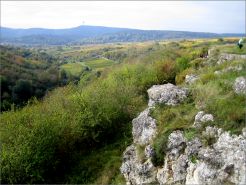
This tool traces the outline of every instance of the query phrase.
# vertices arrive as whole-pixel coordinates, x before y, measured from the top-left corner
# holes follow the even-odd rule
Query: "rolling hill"
[[[93,44],[104,43],[127,42],[136,42],[152,40],[172,39],[201,38],[207,38],[230,37],[239,37],[244,35],[242,34],[235,34],[231,33],[221,34],[201,32],[178,31],[160,30],[143,30],[124,28],[120,28],[97,26],[90,26],[84,25],[73,28],[61,29],[48,29],[40,28],[20,29],[16,29],[4,27],[0,27],[1,35],[1,44],[9,44],[32,45],[51,45],[74,44]]]

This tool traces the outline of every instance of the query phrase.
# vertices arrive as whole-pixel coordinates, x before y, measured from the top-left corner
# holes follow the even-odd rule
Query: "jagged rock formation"
[[[143,112],[142,111],[138,117],[132,120],[133,127],[132,132],[134,143],[137,143],[141,145],[145,145],[149,143],[150,143],[151,139],[153,139],[156,134],[156,120],[151,117],[150,116],[150,108],[146,108]]]
[[[246,78],[244,77],[240,77],[236,78],[236,79],[233,87],[235,92],[238,94],[239,94],[243,93],[241,94],[246,94]]]
[[[156,120],[150,116],[150,112],[154,105],[158,103],[164,103],[167,105],[175,105],[184,100],[188,95],[188,91],[184,88],[180,88],[172,84],[168,83],[163,85],[154,85],[147,91],[149,96],[149,107],[142,112],[141,112],[139,116],[132,121],[133,127],[132,133],[133,137],[134,143],[126,149],[123,155],[123,161],[122,165],[120,169],[121,172],[124,176],[128,184],[142,184],[157,183],[156,173],[157,175],[157,170],[151,161],[151,157],[154,155],[154,151],[151,145],[151,140],[155,137],[156,133]],[[140,159],[140,155],[138,157],[137,146],[141,146],[144,147],[145,159]]]
[[[157,181],[155,179],[156,175],[156,169],[152,163],[150,159],[150,158],[144,162],[142,162],[139,158],[137,154],[137,150],[135,145],[133,144],[126,148],[126,149],[123,155],[123,161],[122,165],[120,169],[121,172],[124,176],[127,182],[127,184],[147,184],[152,183]]]
[[[150,110],[154,109],[154,105],[158,103],[164,103],[168,105],[176,105],[184,100],[187,96],[188,91],[170,84],[160,85],[155,85],[148,90],[149,98],[149,107],[142,112],[139,116],[132,121],[133,125],[133,130],[132,132],[134,140],[133,144],[127,147],[123,155],[123,162],[120,170],[126,180],[127,184],[139,185],[142,184],[199,184],[204,185],[234,184],[246,184],[246,128],[243,129],[242,134],[238,136],[230,134],[218,128],[208,126],[202,133],[201,138],[196,137],[188,141],[184,136],[183,131],[177,130],[171,133],[168,138],[166,153],[164,160],[163,166],[159,167],[155,167],[151,160],[155,152],[152,146],[152,140],[156,135],[156,120],[150,116]],[[201,111],[194,117],[194,126],[199,126],[203,123],[209,121],[214,121],[213,115]],[[144,156],[140,154],[139,146],[144,148],[143,150]]]
[[[221,184],[246,184],[246,138],[241,135],[237,136],[233,135],[232,136],[227,132],[223,132],[223,130],[215,127],[207,127],[204,134],[212,136],[216,140],[214,144],[206,147],[204,146],[200,149],[198,153],[197,160],[195,163],[189,162],[187,170],[186,184],[212,184],[216,185]]]

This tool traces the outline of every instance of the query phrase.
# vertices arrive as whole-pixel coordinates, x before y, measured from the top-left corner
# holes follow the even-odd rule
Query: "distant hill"
[[[1,43],[4,44],[44,45],[51,45],[74,44],[111,43],[116,42],[133,42],[154,40],[171,39],[204,38],[229,37],[235,36],[238,37],[243,36],[243,34],[231,34],[229,33],[225,34],[221,34],[201,32],[176,31],[160,30],[143,30],[123,28],[119,28],[98,26],[79,26],[79,27],[63,29],[47,29],[41,28],[19,29],[15,29],[3,27],[0,28],[1,36]]]

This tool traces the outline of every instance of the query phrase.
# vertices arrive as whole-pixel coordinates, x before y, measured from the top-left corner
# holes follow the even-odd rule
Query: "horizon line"
[[[32,27],[24,28],[17,27],[19,28],[13,27],[9,27],[0,25],[0,28],[17,29],[21,29],[25,30],[32,29],[43,29],[54,30],[71,29],[85,26],[92,27],[101,27],[110,28],[127,29],[131,30],[148,31],[170,31],[185,32],[189,32],[204,33],[221,34],[244,34],[246,37],[246,33],[238,33],[226,32],[220,33],[216,32],[200,31],[183,30],[173,30],[165,29],[167,30],[153,29],[143,29],[137,28],[121,27],[106,26],[98,25],[87,25],[83,24],[81,25],[76,26],[72,27],[58,28],[36,27]]]

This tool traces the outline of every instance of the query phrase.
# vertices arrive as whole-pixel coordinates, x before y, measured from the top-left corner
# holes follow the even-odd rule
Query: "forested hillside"
[[[16,78],[8,78],[9,72],[4,71],[2,66],[1,76],[9,84],[14,90],[6,89],[2,95],[16,93],[18,89],[28,90],[27,85],[32,82],[39,89],[38,83],[45,84],[48,88],[60,83],[58,76],[63,71],[64,75],[71,73],[78,74],[79,81],[55,89],[46,95],[43,100],[31,100],[27,105],[20,109],[2,113],[1,118],[0,132],[2,145],[1,160],[1,183],[18,184],[32,183],[109,184],[126,184],[125,179],[120,172],[123,150],[132,143],[132,127],[131,120],[147,107],[148,97],[147,90],[154,85],[171,83],[186,88],[186,75],[194,74],[201,77],[192,87],[188,98],[178,106],[172,107],[165,105],[158,106],[151,114],[157,121],[158,134],[153,143],[156,156],[152,159],[155,166],[160,166],[163,162],[168,136],[171,132],[179,129],[185,131],[187,138],[191,139],[200,133],[191,127],[191,123],[198,109],[197,104],[205,111],[213,113],[218,122],[213,124],[235,134],[240,134],[245,122],[245,96],[232,93],[231,83],[239,76],[245,76],[245,59],[236,59],[229,63],[217,65],[217,58],[208,58],[208,50],[213,48],[214,56],[218,56],[222,53],[246,54],[245,46],[241,51],[236,45],[238,38],[225,39],[183,40],[179,42],[170,41],[90,46],[80,48],[49,48],[44,49],[51,58],[40,58],[32,53],[22,56],[25,51],[13,50],[9,49],[1,54],[5,70],[12,67],[16,68]],[[226,69],[230,66],[241,65],[241,70],[229,71],[218,76],[214,72]],[[138,154],[144,159],[143,149],[139,145]],[[207,146],[211,142],[208,137]],[[78,67],[83,73],[77,72]],[[55,61],[60,61],[59,65]],[[193,160],[197,160],[195,155]]]
[[[209,38],[228,37],[236,37],[243,36],[243,34],[235,34],[231,33],[227,34],[221,34],[201,32],[178,31],[164,30],[143,30],[123,28],[119,28],[96,26],[88,26],[84,25],[73,28],[63,29],[47,29],[41,28],[19,29],[14,29],[2,27],[0,28],[1,36],[1,42],[6,44],[7,43],[23,45],[62,45],[67,44],[69,45],[74,44],[78,45],[91,44],[107,43],[128,42],[135,42],[159,40],[168,39]]]
[[[14,104],[18,106],[23,106],[30,98],[34,96],[40,98],[44,96],[47,91],[53,89],[58,86],[62,85],[63,78],[61,79],[58,67],[56,58],[52,57],[44,52],[38,52],[28,49],[21,48],[7,47],[1,46],[0,48],[1,54],[0,52],[1,65],[0,69],[1,81],[1,111],[9,110],[11,108],[11,104]]]

